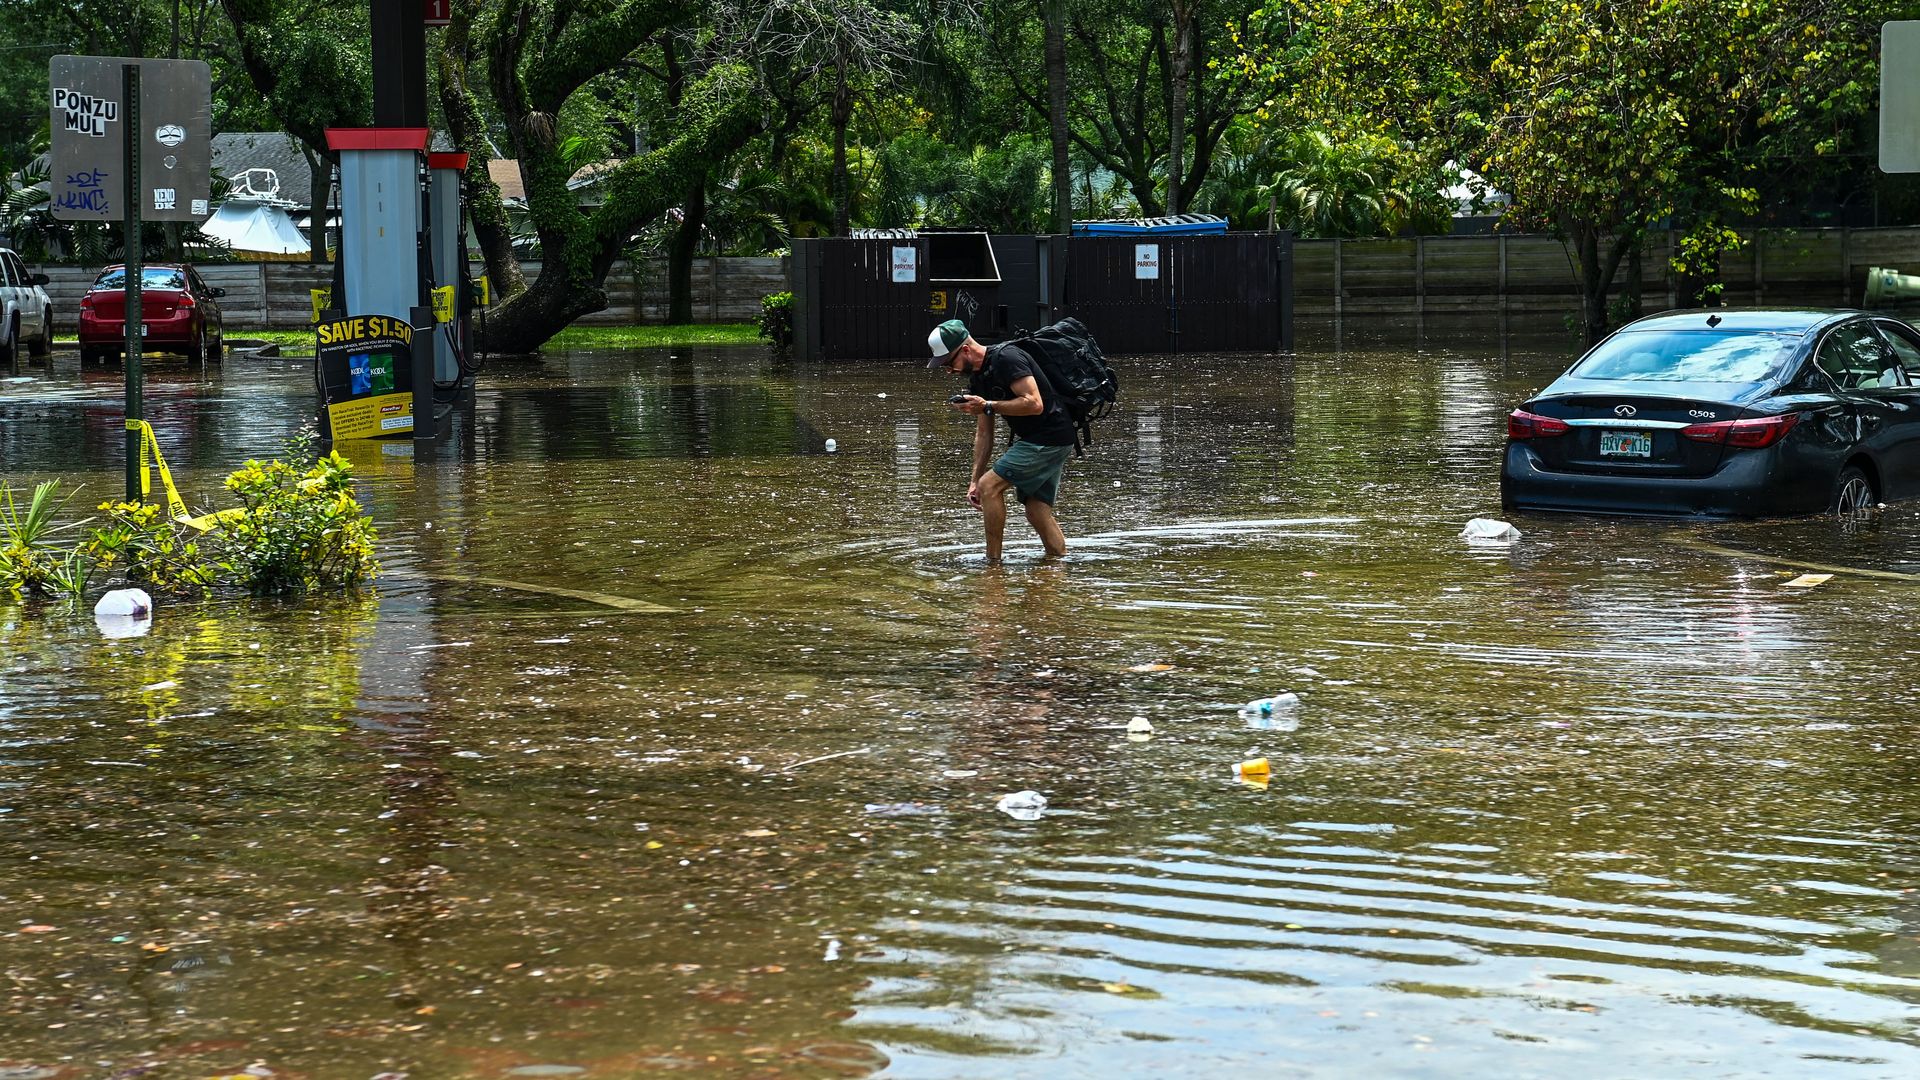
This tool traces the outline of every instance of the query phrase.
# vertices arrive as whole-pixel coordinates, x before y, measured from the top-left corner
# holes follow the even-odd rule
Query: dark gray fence
[[[921,356],[930,326],[944,318],[961,317],[981,342],[993,342],[1071,315],[1083,321],[1111,354],[1217,351],[1274,351],[1292,348],[1291,235],[1269,233],[1202,236],[991,236],[992,266],[975,253],[988,250],[985,234],[927,233],[894,236],[794,240],[792,265],[797,355],[804,359],[901,359]],[[1135,266],[1140,245],[1157,248],[1157,273],[1144,277]]]
[[[1077,236],[1066,239],[1063,257],[1052,260],[1055,317],[1071,314],[1086,323],[1108,353],[1267,352],[1292,349],[1290,308],[1292,235],[1285,233],[1241,233],[1205,236]],[[1134,264],[1137,246],[1151,241],[1160,247],[1157,275],[1141,278]]]

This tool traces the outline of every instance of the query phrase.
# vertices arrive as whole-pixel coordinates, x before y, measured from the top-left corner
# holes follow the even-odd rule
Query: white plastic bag
[[[1520,531],[1510,523],[1496,519],[1474,518],[1467,523],[1460,536],[1470,542],[1509,543],[1518,540],[1521,536]]]

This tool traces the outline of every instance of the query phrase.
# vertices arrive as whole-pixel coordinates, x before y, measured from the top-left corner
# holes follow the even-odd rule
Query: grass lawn
[[[227,340],[231,341],[243,339],[265,341],[280,345],[283,351],[312,352],[315,344],[314,330],[264,330],[227,328],[224,332]]]
[[[723,323],[674,326],[569,326],[549,342],[547,347],[558,349],[589,348],[637,348],[692,345],[752,345],[765,344],[753,323]]]

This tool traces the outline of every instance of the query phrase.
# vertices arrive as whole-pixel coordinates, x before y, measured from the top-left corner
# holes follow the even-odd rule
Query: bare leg
[[[1052,557],[1063,557],[1067,550],[1065,536],[1054,514],[1052,506],[1036,498],[1025,503],[1026,518],[1040,538],[1047,554]]]
[[[990,470],[981,477],[979,482],[982,512],[984,521],[987,562],[997,565],[1000,561],[1007,514],[1005,496],[1010,486],[1006,480],[997,473]]]

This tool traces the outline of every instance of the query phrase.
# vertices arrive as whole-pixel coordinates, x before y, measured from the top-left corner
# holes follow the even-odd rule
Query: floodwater
[[[1920,514],[1899,508],[1856,530],[1825,521],[1714,525],[1521,518],[1519,543],[1472,547],[1457,536],[1468,517],[1495,512],[1503,412],[1565,365],[1569,344],[1430,335],[1423,346],[1346,338],[1287,357],[1123,360],[1124,407],[1069,472],[1060,507],[1073,552],[1049,565],[1015,515],[1005,568],[986,570],[965,489],[972,423],[944,410],[950,380],[910,364],[796,368],[745,350],[574,354],[489,372],[436,455],[402,444],[353,447],[388,576],[361,599],[163,602],[148,637],[105,641],[85,614],[0,609],[0,1077],[631,1077],[897,1077],[1326,1076],[1912,1076],[1920,1073],[1920,640]],[[146,400],[188,501],[212,506],[224,471],[275,449],[311,404],[301,363],[237,360],[207,376],[161,364]],[[119,490],[118,383],[64,359],[51,377],[0,385],[0,470],[17,485],[55,474],[86,485],[76,509]],[[1029,788],[1051,801],[1034,822],[995,811],[999,796]],[[1250,720],[1236,706],[1286,689],[1299,706]],[[1843,570],[1816,588],[1784,588],[1801,563]],[[1267,787],[1237,781],[1234,764],[1261,755],[1273,764]]]

